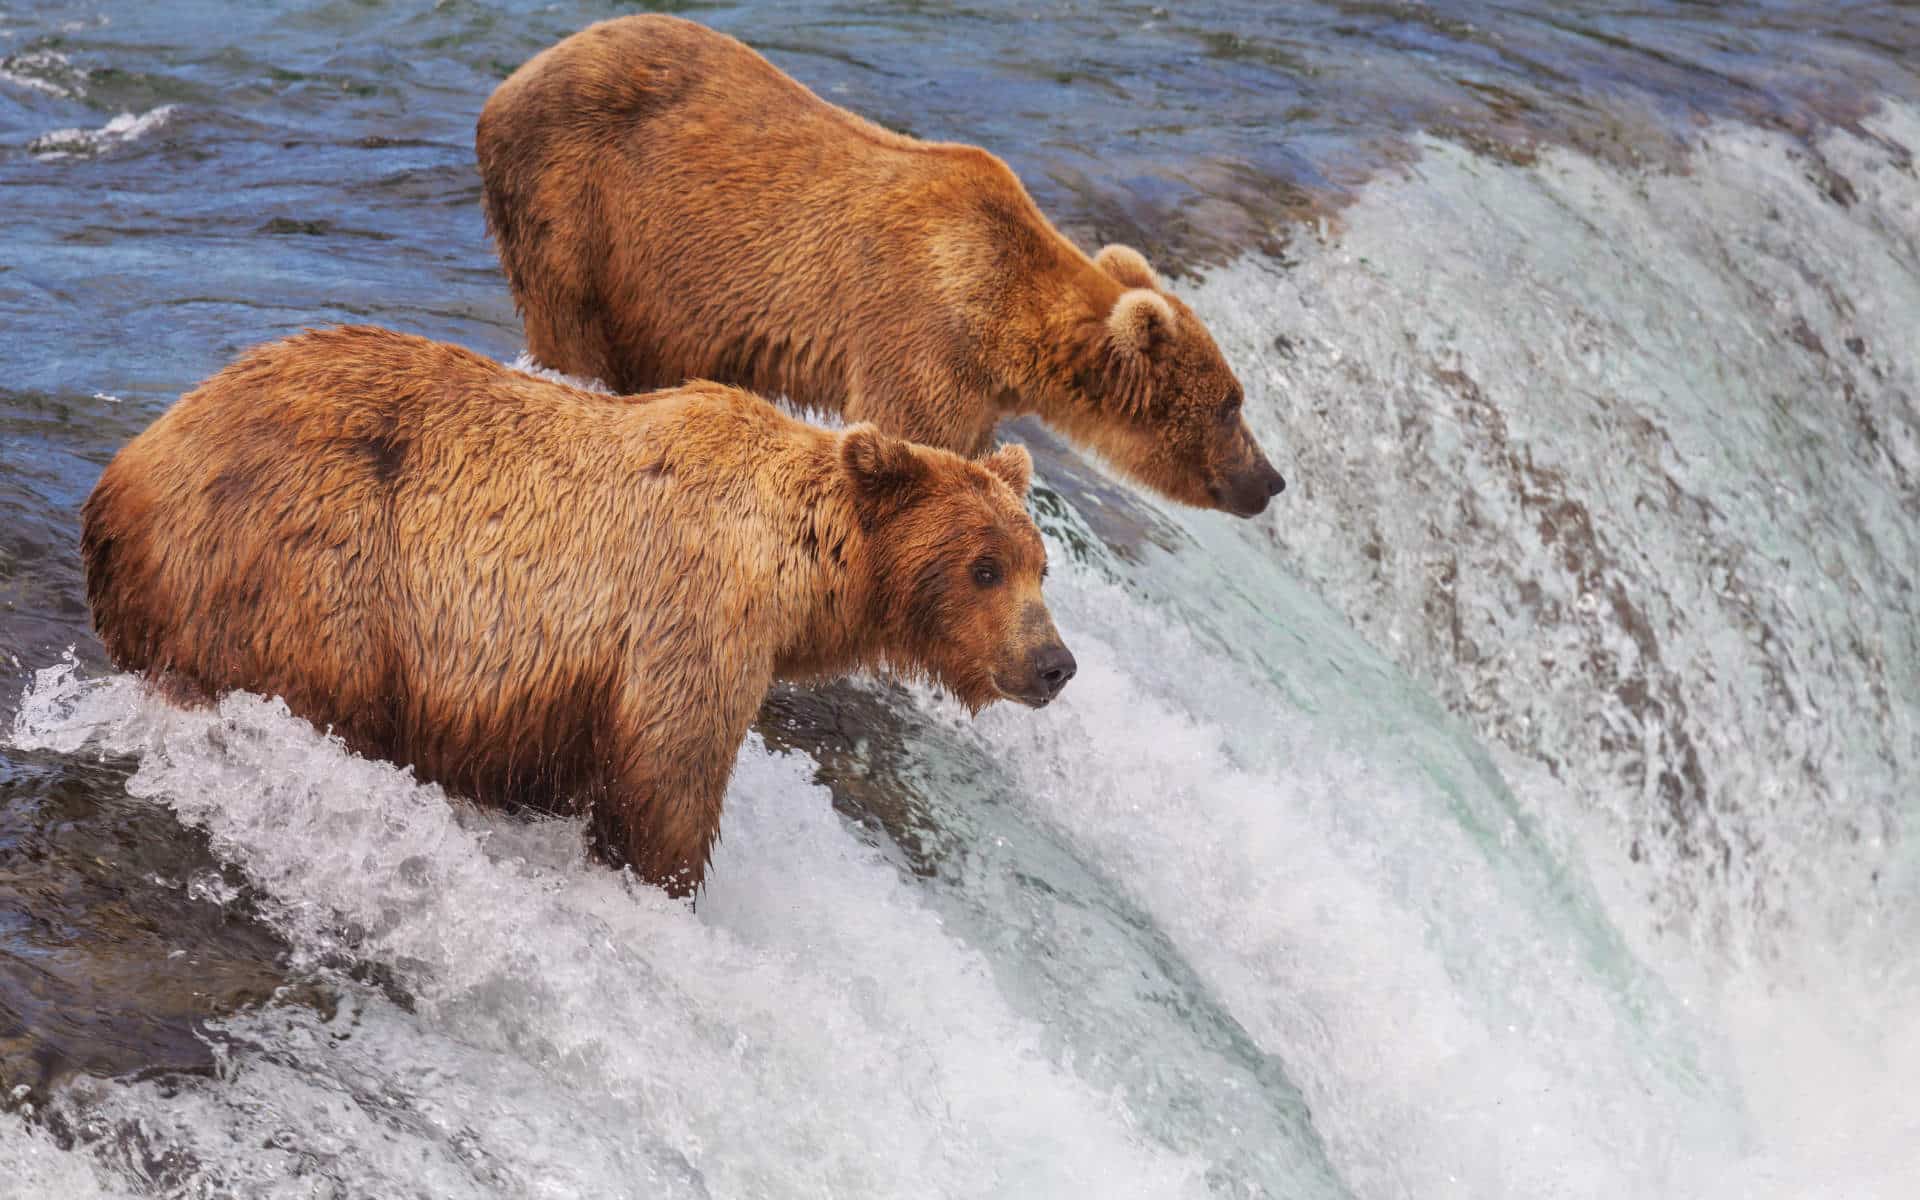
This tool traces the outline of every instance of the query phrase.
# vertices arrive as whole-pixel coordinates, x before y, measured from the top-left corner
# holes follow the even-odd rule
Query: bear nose
[[[1254,465],[1237,473],[1226,482],[1210,489],[1220,508],[1241,517],[1254,517],[1265,511],[1271,498],[1285,491],[1285,481],[1281,474],[1262,458]]]
[[[1050,696],[1056,695],[1077,672],[1076,658],[1061,644],[1057,642],[1035,649],[1030,656],[1030,666],[1033,674]]]

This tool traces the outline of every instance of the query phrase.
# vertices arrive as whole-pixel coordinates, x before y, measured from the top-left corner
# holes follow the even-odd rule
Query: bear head
[[[1144,257],[1130,248],[1110,244],[1095,257],[1095,266],[1122,287],[1098,334],[1098,365],[1086,380],[1090,399],[1104,419],[1092,434],[1094,445],[1122,470],[1177,501],[1248,517],[1259,514],[1286,485],[1256,442],[1241,413],[1243,390],[1208,331],[1187,305],[1163,289]]]
[[[931,677],[973,711],[1004,697],[1038,708],[1053,700],[1076,671],[1075,660],[1059,638],[1040,590],[1047,564],[1044,544],[1025,506],[1032,462],[1024,447],[1009,444],[977,462],[940,450],[914,445],[862,424],[841,434],[840,461],[848,480],[871,564],[876,616],[892,665]]]

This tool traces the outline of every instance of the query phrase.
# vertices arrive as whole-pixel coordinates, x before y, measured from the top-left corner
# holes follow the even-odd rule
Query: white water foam
[[[88,77],[88,71],[73,66],[69,57],[61,52],[45,49],[38,49],[0,58],[0,81],[61,98],[77,98],[85,96],[84,80]]]
[[[46,1134],[24,1121],[0,1118],[0,1196],[13,1200],[37,1200],[57,1197],[61,1200],[116,1200],[133,1194],[106,1177],[89,1157],[62,1151]]]
[[[1220,656],[1182,621],[1159,621],[1120,587],[1075,576],[1052,585],[1055,610],[1082,666],[1073,700],[1049,723],[1014,712],[989,712],[976,733],[1017,772],[1021,792],[1146,909],[1258,1046],[1288,1065],[1342,1180],[1360,1196],[1450,1197],[1649,1194],[1676,1155],[1732,1142],[1722,1102],[1695,1062],[1702,1049],[1655,1003],[1616,945],[1589,937],[1587,890],[1548,871],[1537,836],[1507,808],[1511,800],[1445,732],[1412,721],[1383,740],[1373,718],[1408,720],[1371,679],[1355,690],[1340,630],[1297,626],[1282,584],[1268,595],[1324,657],[1330,679],[1294,681],[1309,713],[1278,704],[1267,681]],[[1196,572],[1186,586],[1218,585]]]
[[[163,105],[141,114],[122,113],[98,129],[72,128],[53,131],[33,139],[27,150],[36,158],[45,161],[97,156],[103,153],[135,142],[164,125],[176,110],[176,105]]]
[[[334,1178],[358,1190],[424,1185],[435,1194],[766,1195],[1182,1195],[1196,1167],[1138,1143],[1124,1107],[1047,1064],[1034,1029],[999,1001],[979,957],[949,938],[890,866],[848,834],[802,760],[743,749],[711,878],[698,913],[582,859],[572,823],[525,824],[462,810],[392,767],[351,757],[271,702],[235,694],[213,712],[183,713],[148,699],[130,678],[83,682],[69,665],[42,671],[17,720],[16,746],[139,756],[129,790],[168,804],[267,893],[267,912],[310,968],[342,953],[390,966],[412,998],[413,1014],[361,990],[331,1020],[282,1005],[224,1023],[223,1037],[271,1054],[236,1054],[217,1086],[181,1088],[162,1105],[155,1085],[103,1086],[88,1110],[95,1123],[130,1119],[201,1160],[203,1185],[249,1189],[281,1176],[318,1141]],[[264,1148],[236,1157],[223,1152],[233,1142]],[[281,1153],[276,1131],[301,1131]]]

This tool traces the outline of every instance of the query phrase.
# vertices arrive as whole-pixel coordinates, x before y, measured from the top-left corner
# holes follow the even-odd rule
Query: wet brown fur
[[[705,382],[641,397],[608,397],[533,378],[453,346],[361,326],[309,333],[255,349],[187,395],[113,459],[84,507],[83,551],[94,623],[114,662],[150,676],[172,695],[207,698],[235,688],[283,697],[293,712],[340,735],[354,751],[413,766],[418,776],[487,803],[589,811],[597,850],[680,894],[700,885],[735,754],[770,684],[881,665],[934,678],[972,708],[1022,691],[1027,656],[1058,641],[1039,593],[1045,550],[1023,504],[1031,463],[1018,446],[976,463],[859,427],[839,434],[802,423],[745,392]],[[1001,576],[990,588],[975,578],[984,560]]]
[[[1241,389],[1208,332],[1188,307],[1164,289],[1138,253],[1116,245],[1091,260],[1051,226],[1006,164],[981,148],[902,137],[821,99],[739,41],[674,16],[634,15],[597,24],[535,56],[497,89],[480,115],[476,140],[488,222],[525,321],[530,352],[545,365],[633,391],[705,377],[722,380],[970,456],[983,453],[1000,418],[1033,412],[1152,488],[1188,504],[1245,512],[1280,484],[1239,414]]]

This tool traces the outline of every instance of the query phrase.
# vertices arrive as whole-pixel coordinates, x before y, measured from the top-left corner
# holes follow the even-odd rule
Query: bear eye
[[[972,571],[972,577],[976,585],[983,588],[995,586],[1001,581],[1001,573],[997,564],[989,559],[982,559],[974,564]]]

